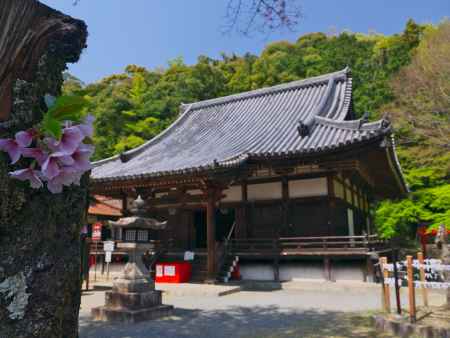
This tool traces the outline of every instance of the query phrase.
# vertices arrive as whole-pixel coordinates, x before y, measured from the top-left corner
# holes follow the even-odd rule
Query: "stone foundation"
[[[102,321],[123,322],[136,322],[160,318],[171,315],[173,308],[172,306],[162,304],[162,296],[160,291],[154,289],[154,284],[145,279],[143,275],[134,263],[128,263],[121,277],[114,280],[112,291],[105,292],[105,306],[98,307],[92,309],[92,315],[94,320]]]
[[[425,338],[450,338],[450,329],[441,328],[437,328],[432,326],[428,326],[417,324],[412,324],[407,322],[394,320],[380,315],[378,315],[373,317],[374,324],[377,329],[383,331],[392,333],[401,338],[417,337],[417,336]]]
[[[170,316],[173,311],[173,307],[169,305],[161,305],[150,308],[147,308],[134,310],[128,309],[115,309],[104,307],[99,307],[92,309],[92,315],[94,320],[100,321],[123,322],[134,323],[142,321],[157,319],[163,317]]]

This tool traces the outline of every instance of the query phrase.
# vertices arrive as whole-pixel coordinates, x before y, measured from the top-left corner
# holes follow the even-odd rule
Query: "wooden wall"
[[[219,208],[227,208],[233,211],[236,223],[234,238],[263,238],[315,236],[349,236],[349,230],[348,209],[353,211],[354,235],[360,235],[367,230],[366,222],[369,209],[367,190],[362,188],[362,183],[349,174],[345,176],[338,174],[330,174],[326,176],[308,176],[304,178],[281,176],[268,179],[243,181],[241,185],[236,185],[224,190],[224,197],[219,204]],[[171,216],[166,209],[160,209],[157,213],[157,219],[168,220],[168,227],[160,239],[175,239],[178,246],[195,249],[196,236],[195,211],[202,210],[200,204],[196,210],[194,205],[187,205],[183,208],[178,207],[177,212]],[[195,196],[201,194],[200,190],[188,190],[189,195]],[[221,236],[226,233],[219,229],[216,235]]]

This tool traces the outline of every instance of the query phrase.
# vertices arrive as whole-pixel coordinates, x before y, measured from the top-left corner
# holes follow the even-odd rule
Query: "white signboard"
[[[164,266],[164,276],[175,276],[175,266]]]
[[[194,252],[188,251],[187,250],[184,254],[184,260],[186,261],[190,261],[194,260]]]
[[[156,268],[156,276],[158,277],[162,277],[163,275],[163,266],[161,265],[157,265]]]
[[[114,251],[114,241],[105,241],[104,244],[104,251],[106,252],[110,252]]]
[[[112,256],[112,252],[110,251],[106,251],[105,254],[105,261],[106,263],[110,263],[111,261]]]

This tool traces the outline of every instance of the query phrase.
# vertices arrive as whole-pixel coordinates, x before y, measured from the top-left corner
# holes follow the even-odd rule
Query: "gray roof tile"
[[[95,163],[91,177],[95,182],[161,176],[206,170],[221,167],[236,167],[251,158],[272,156],[308,154],[338,148],[348,144],[361,142],[387,133],[390,129],[385,120],[365,124],[363,120],[349,120],[353,115],[351,111],[352,81],[349,68],[342,71],[317,77],[221,98],[204,101],[182,106],[183,113],[167,130],[143,145],[120,155]],[[300,136],[298,129],[299,122],[303,123],[309,132],[306,136]]]

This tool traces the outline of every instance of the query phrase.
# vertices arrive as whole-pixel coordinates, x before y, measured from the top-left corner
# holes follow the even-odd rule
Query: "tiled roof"
[[[350,69],[317,77],[221,98],[204,101],[182,106],[184,113],[163,133],[141,146],[123,154],[95,163],[91,178],[97,182],[130,179],[137,179],[195,172],[220,168],[237,166],[252,158],[309,154],[336,149],[346,145],[361,143],[389,133],[391,127],[383,120],[366,124],[363,120],[352,120],[352,82]]]

